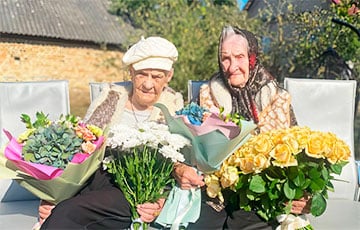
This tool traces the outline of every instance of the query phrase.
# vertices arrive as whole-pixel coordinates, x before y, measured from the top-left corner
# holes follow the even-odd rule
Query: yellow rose
[[[255,153],[254,146],[254,144],[247,143],[249,144],[245,145],[243,146],[245,147],[240,148],[240,149],[237,153],[237,158],[246,157],[244,156],[253,155]]]
[[[249,174],[254,172],[254,156],[250,156],[249,154],[249,156],[242,158],[240,158],[240,170],[245,174]]]
[[[225,168],[224,172],[221,177],[220,180],[222,188],[226,188],[235,185],[238,181],[239,177],[237,168],[232,166],[229,166]]]
[[[227,165],[225,166],[230,165],[235,165],[238,157],[236,156],[239,154],[235,154],[235,153],[231,155],[230,154],[229,158],[228,158],[225,160],[224,161],[222,164],[223,166]]]
[[[303,150],[300,147],[300,146],[295,136],[296,135],[290,134],[285,136],[284,136],[283,140],[284,144],[288,145],[288,148],[289,146],[291,152],[295,155],[301,152]]]
[[[273,165],[281,167],[295,166],[297,165],[297,161],[293,155],[290,148],[287,144],[278,144],[273,150],[270,154],[274,159],[273,164]]]
[[[284,135],[285,135],[284,130],[275,130],[270,133],[271,135],[271,139],[274,145],[277,145],[283,143],[283,139]]]
[[[348,161],[349,157],[350,157],[351,153],[349,146],[343,141],[341,140],[337,140],[339,141],[336,141],[332,152],[328,154],[327,155],[327,160],[332,164],[334,164],[340,161]]]
[[[254,157],[254,169],[255,173],[258,173],[262,171],[270,166],[270,161],[268,157],[262,154],[259,154]]]
[[[292,128],[292,132],[293,132],[299,145],[299,149],[305,149],[308,141],[308,137],[310,136],[311,132],[311,130],[307,127],[300,127],[296,126]]]
[[[323,143],[324,137],[321,132],[313,132],[309,137],[309,139],[306,147],[305,152],[308,156],[315,158],[324,158],[324,141]]]
[[[218,177],[214,176],[216,175],[210,174],[212,175],[206,175],[204,179],[206,186],[207,186],[206,191],[208,196],[212,198],[219,196],[220,201],[222,198],[221,189]],[[223,203],[223,200],[222,201]]]
[[[334,152],[336,148],[337,143],[335,142],[337,142],[336,138],[324,138],[324,153],[323,153],[325,158],[329,158],[327,157],[334,155]]]
[[[260,134],[257,139],[258,140],[254,143],[253,147],[256,153],[261,153],[267,156],[273,147],[272,143],[269,137],[265,135],[262,135]]]

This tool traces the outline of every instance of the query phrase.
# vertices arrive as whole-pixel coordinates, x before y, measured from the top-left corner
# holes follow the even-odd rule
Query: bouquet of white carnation
[[[132,210],[133,220],[133,228],[136,229],[142,228],[147,229],[147,224],[140,221],[139,216],[136,210],[136,205],[148,202],[155,202],[160,198],[166,198],[169,192],[165,191],[166,186],[172,186],[175,180],[170,176],[173,169],[173,163],[178,161],[183,162],[185,157],[179,151],[190,145],[189,140],[180,135],[170,133],[167,125],[161,124],[154,122],[137,123],[135,129],[126,125],[118,125],[110,129],[108,142],[111,152],[111,156],[105,158],[103,163],[104,167],[109,173],[113,175],[116,185],[121,189],[130,205]]]

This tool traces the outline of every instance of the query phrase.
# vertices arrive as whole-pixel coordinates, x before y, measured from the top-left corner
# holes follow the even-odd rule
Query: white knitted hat
[[[173,63],[177,60],[178,52],[174,44],[163,38],[159,37],[150,37],[146,38],[142,37],[140,41],[135,44],[124,54],[123,59],[123,63],[127,66],[132,65],[135,70],[151,68],[154,69],[171,70]]]

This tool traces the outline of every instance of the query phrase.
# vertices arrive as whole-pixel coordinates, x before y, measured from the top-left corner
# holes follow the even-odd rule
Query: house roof
[[[108,0],[0,0],[0,33],[6,34],[34,36],[70,40],[85,41],[99,43],[113,44],[118,45],[123,43],[126,38],[124,30],[130,27],[120,23],[118,17],[109,13],[108,10],[110,4]]]

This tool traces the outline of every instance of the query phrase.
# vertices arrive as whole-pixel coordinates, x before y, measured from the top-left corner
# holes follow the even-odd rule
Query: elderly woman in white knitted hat
[[[175,92],[167,86],[173,75],[173,62],[177,60],[178,53],[176,47],[168,40],[158,37],[150,37],[146,39],[143,38],[129,49],[123,57],[124,64],[129,67],[132,84],[127,87],[115,85],[110,85],[103,90],[101,95],[91,104],[84,119],[86,123],[103,127],[118,123],[133,125],[138,122],[149,120],[154,120],[158,121],[162,119],[161,111],[153,106],[157,101],[166,105],[171,113],[183,107],[183,99],[181,94]],[[131,213],[129,204],[121,191],[110,182],[110,176],[100,168],[89,181],[89,185],[73,198],[60,203],[55,207],[43,201],[39,208],[41,225],[41,229],[124,229],[131,227]],[[152,222],[156,217],[153,213],[160,213],[165,200],[161,199],[157,202],[139,205],[137,210],[143,222]]]

